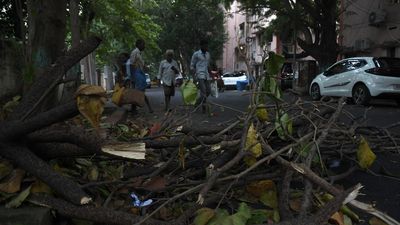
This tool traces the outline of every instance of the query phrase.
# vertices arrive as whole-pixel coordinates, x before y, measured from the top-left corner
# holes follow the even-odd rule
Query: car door
[[[340,84],[338,87],[338,95],[336,96],[344,96],[351,97],[352,95],[352,89],[356,79],[357,74],[362,73],[362,67],[368,63],[365,60],[361,59],[349,59],[346,64],[346,71],[342,73],[338,74],[338,84]]]
[[[224,73],[226,74],[222,75],[222,80],[223,78],[224,83],[226,86],[230,86],[235,84],[236,86],[236,83],[234,81],[235,77],[234,79],[234,74],[232,73]]]
[[[343,80],[344,74],[341,73],[346,73],[347,67],[347,60],[343,60],[335,64],[323,73],[324,77],[324,79],[322,79],[322,88],[321,93],[322,95],[335,96],[340,96],[340,94],[343,90],[341,89],[343,89],[342,85],[344,84]]]

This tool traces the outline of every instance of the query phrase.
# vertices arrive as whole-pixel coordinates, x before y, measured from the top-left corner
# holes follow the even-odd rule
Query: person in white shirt
[[[145,48],[145,41],[142,39],[138,39],[135,44],[136,48],[131,52],[130,59],[129,58],[131,65],[132,68],[131,73],[131,79],[133,80],[132,84],[134,84],[134,88],[140,91],[145,92],[146,85],[147,87],[145,72],[144,74],[145,66],[144,61],[142,57],[142,52]],[[148,99],[146,95],[145,96],[145,101],[150,113],[153,113],[153,110]],[[132,112],[133,114],[137,114],[136,106],[132,104]]]
[[[196,106],[200,104],[202,104],[202,110],[204,114],[206,110],[206,105],[205,105],[207,98],[209,95],[211,91],[210,84],[211,78],[209,74],[210,55],[208,51],[208,43],[205,39],[200,42],[200,50],[196,51],[193,55],[191,59],[190,70],[191,68],[192,73],[198,82],[200,91],[200,96],[196,101]]]
[[[173,50],[170,49],[166,51],[165,55],[166,59],[161,61],[159,68],[159,72],[157,77],[163,84],[165,100],[165,111],[169,110],[171,96],[175,96],[175,80],[176,74],[179,74],[179,68],[177,63],[173,58],[174,54]]]

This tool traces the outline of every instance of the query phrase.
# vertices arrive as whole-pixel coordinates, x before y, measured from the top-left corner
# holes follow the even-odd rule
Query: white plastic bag
[[[212,80],[210,85],[211,93],[210,92],[211,96],[212,96],[216,98],[218,98],[218,89],[217,82],[216,80]]]

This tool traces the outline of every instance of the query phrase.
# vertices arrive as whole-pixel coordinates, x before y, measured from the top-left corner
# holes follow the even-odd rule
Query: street
[[[398,153],[389,153],[378,153],[377,159],[374,164],[370,169],[370,173],[359,171],[354,172],[351,176],[341,181],[340,184],[347,188],[358,183],[365,185],[361,192],[365,194],[358,197],[359,199],[367,203],[372,203],[376,204],[377,208],[388,214],[398,220],[400,220],[400,173],[400,157]],[[212,115],[203,114],[198,110],[190,115],[194,123],[217,124],[231,121],[236,119],[236,116],[247,110],[249,99],[248,91],[227,90],[220,94],[218,98],[209,97],[209,102],[214,103],[211,107]],[[352,105],[347,105],[343,108],[350,113],[356,118],[361,118],[366,114],[366,122],[365,126],[373,126],[382,128],[400,122],[400,109],[393,100],[373,100],[368,107]],[[163,95],[162,88],[155,87],[145,90],[155,110],[153,117],[157,118],[161,118],[163,114]],[[172,107],[189,113],[194,107],[183,107],[182,98],[177,88],[176,95],[172,101]],[[293,102],[299,98],[285,91],[284,98],[289,102]],[[396,178],[382,175],[382,170],[387,170],[396,176]],[[339,119],[345,122],[349,122],[348,118],[343,116]],[[308,96],[301,97],[303,101],[311,101]],[[147,113],[146,109],[141,109],[141,113]],[[393,130],[400,131],[397,126]]]

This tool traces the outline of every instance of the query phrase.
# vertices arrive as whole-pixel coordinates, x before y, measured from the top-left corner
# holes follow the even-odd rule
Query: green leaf
[[[247,204],[242,202],[239,207],[237,213],[233,214],[234,215],[229,215],[226,210],[217,210],[216,212],[216,216],[213,217],[207,225],[246,225],[248,220],[251,218],[251,211]]]
[[[197,210],[196,214],[197,214],[193,222],[196,225],[206,225],[215,214],[214,210],[209,208],[202,208],[198,210]]]
[[[267,60],[266,59],[266,63],[267,71],[268,75],[277,75],[279,72],[282,66],[285,61],[285,59],[283,56],[275,54],[274,52],[269,52],[269,56]]]
[[[240,205],[237,213],[232,215],[233,218],[244,221],[246,222],[250,217],[251,219],[251,211],[247,204],[242,202]]]
[[[352,220],[350,219],[351,218],[346,215],[343,215],[344,222],[343,220],[344,224],[345,225],[353,225]]]
[[[29,195],[30,193],[31,186],[30,186],[23,191],[16,197],[14,198],[4,206],[7,208],[16,208],[20,206],[25,200]]]
[[[227,218],[229,215],[229,213],[224,209],[217,209],[215,212],[215,216],[211,219],[207,225],[219,225],[223,224],[223,223]]]
[[[257,210],[252,210],[252,216],[247,222],[247,224],[262,224],[266,223],[268,219],[267,212],[269,210],[259,209],[255,209]]]
[[[276,191],[272,190],[269,190],[267,191],[261,195],[260,200],[263,204],[273,209],[277,209],[278,205],[278,199]]]
[[[286,136],[287,134],[291,135],[293,131],[293,123],[289,115],[290,114],[284,113],[279,117],[281,118],[278,118],[279,114],[278,113],[276,118],[275,125],[275,129],[277,130],[278,134],[278,135],[281,139],[286,140]]]

